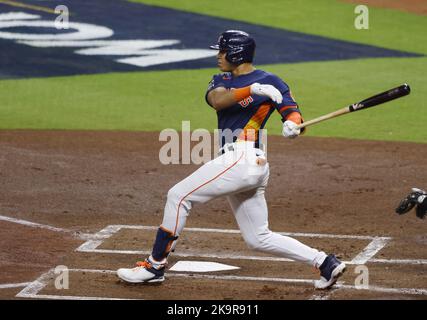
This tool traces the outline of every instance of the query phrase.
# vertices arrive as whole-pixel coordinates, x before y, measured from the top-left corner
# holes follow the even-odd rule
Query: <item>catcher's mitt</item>
[[[416,216],[421,219],[425,219],[427,212],[427,193],[423,190],[416,188],[412,188],[412,192],[403,199],[398,206],[395,211],[401,215],[406,213],[416,206]]]

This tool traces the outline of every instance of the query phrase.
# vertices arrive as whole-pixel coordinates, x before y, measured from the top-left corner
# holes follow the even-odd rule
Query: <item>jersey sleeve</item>
[[[208,99],[207,99],[209,92],[219,87],[227,87],[226,82],[226,77],[223,75],[225,74],[216,74],[218,75],[214,75],[208,85],[207,90],[205,96],[205,100],[210,106]]]
[[[282,121],[285,121],[286,119],[291,113],[296,112],[301,113],[297,103],[292,95],[291,91],[288,85],[278,77],[274,76],[269,79],[270,84],[276,87],[281,93],[283,98],[282,103],[275,105],[276,110],[280,113],[282,117]]]

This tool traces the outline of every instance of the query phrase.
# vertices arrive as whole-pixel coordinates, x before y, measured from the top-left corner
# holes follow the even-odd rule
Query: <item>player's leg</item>
[[[295,239],[272,232],[269,228],[268,223],[268,210],[264,195],[264,187],[259,188],[228,196],[229,202],[232,208],[243,237],[249,248],[302,262],[317,267],[319,267],[327,256],[324,252],[319,251],[306,245]]]
[[[316,288],[323,289],[327,288],[334,284],[336,280],[345,270],[345,264],[341,263],[334,255],[327,255],[323,252],[308,246],[293,238],[275,233],[270,230],[268,226],[268,210],[264,195],[264,187],[259,188],[228,196],[228,198],[234,213],[243,237],[248,246],[252,249],[272,254],[308,264],[318,268],[321,272],[321,280],[315,282]]]
[[[165,207],[163,221],[161,225],[162,229],[169,230],[170,238],[173,234],[177,238],[183,229],[190,211],[194,204],[201,203],[205,203],[215,198],[246,190],[255,188],[262,183],[262,179],[265,169],[260,167],[255,167],[248,163],[252,158],[248,156],[246,152],[241,152],[237,151],[227,153],[220,157],[202,166],[192,174],[177,184],[169,190]],[[158,258],[167,256],[168,252],[158,252],[163,255]]]
[[[178,237],[185,225],[186,220],[193,205],[197,203],[205,203],[213,199],[233,193],[239,192],[257,187],[262,182],[263,168],[254,168],[248,164],[248,159],[246,153],[237,151],[227,153],[221,157],[209,162],[201,167],[188,177],[178,183],[169,190],[165,207],[162,226],[170,231]]]
[[[169,253],[173,250],[177,239],[184,227],[188,216],[193,204],[198,203],[204,203],[215,198],[232,193],[254,188],[259,185],[265,169],[251,166],[247,162],[246,152],[237,151],[235,152],[229,152],[205,164],[189,176],[177,184],[169,190],[165,207],[163,221],[157,232],[151,256],[141,263],[141,267],[132,269],[120,269],[118,272],[119,277],[130,282],[164,281],[163,275]]]

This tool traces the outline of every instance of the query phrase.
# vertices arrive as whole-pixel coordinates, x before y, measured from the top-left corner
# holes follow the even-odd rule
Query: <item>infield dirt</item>
[[[131,265],[142,256],[118,254],[81,253],[73,251],[84,242],[72,233],[95,233],[111,224],[155,226],[160,225],[168,189],[196,169],[196,165],[162,165],[159,160],[159,150],[163,143],[158,141],[158,133],[69,131],[37,131],[13,130],[0,132],[0,215],[26,220],[71,230],[71,234],[58,232],[1,221],[0,283],[32,282],[43,273],[60,264],[73,268],[112,270]],[[394,238],[374,257],[384,259],[427,259],[427,245],[426,222],[416,218],[414,212],[398,217],[393,209],[412,187],[427,188],[427,144],[368,141],[305,137],[290,141],[271,135],[268,139],[268,158],[270,165],[270,179],[266,194],[269,211],[270,228],[275,231],[377,236]],[[163,285],[149,288],[122,284],[113,274],[94,274],[75,272],[70,276],[70,288],[66,293],[57,291],[51,283],[42,290],[43,294],[156,299],[305,299],[316,293],[310,285],[302,284],[181,278],[171,275]],[[193,257],[184,260],[208,260],[239,266],[240,270],[214,273],[218,275],[311,279],[319,277],[309,266],[288,262],[211,259]],[[427,288],[427,272],[425,264],[409,265],[368,263],[371,284],[391,288]],[[226,235],[184,232],[175,252],[192,252],[261,255],[248,249],[239,234]],[[209,203],[195,206],[189,216],[186,227],[237,229],[237,225],[225,199],[216,199]],[[369,240],[298,237],[301,241],[350,260],[368,244]],[[122,230],[103,243],[103,248],[127,250],[151,250],[154,233],[141,230]],[[426,298],[425,295],[409,295],[342,289],[330,293],[332,299]],[[0,290],[0,298],[13,298],[22,288]],[[356,276],[352,265],[342,281],[352,285]],[[182,258],[173,255],[170,260],[171,265]]]

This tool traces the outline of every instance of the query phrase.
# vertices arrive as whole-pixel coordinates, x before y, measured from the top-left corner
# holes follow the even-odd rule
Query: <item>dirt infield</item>
[[[131,265],[151,249],[155,227],[159,225],[168,189],[198,167],[194,165],[161,165],[158,159],[159,148],[158,133],[122,132],[22,131],[0,131],[0,224],[2,249],[0,253],[0,299],[80,297],[161,299],[394,299],[427,299],[427,222],[416,218],[414,212],[399,217],[393,212],[397,202],[414,186],[427,189],[427,144],[400,143],[301,137],[292,142],[279,137],[268,137],[268,151],[271,173],[266,195],[270,213],[270,227],[273,231],[290,233],[301,241],[337,255],[349,262],[349,268],[337,289],[323,293],[314,291],[311,281],[319,277],[310,267],[289,261],[279,260],[248,250],[237,231],[237,225],[225,199],[218,199],[193,209],[187,222],[188,231],[184,232],[170,261],[171,266],[182,260],[212,261],[238,266],[238,270],[193,274],[168,271],[167,281],[160,286],[129,286],[118,281],[113,272],[118,268]],[[70,285],[68,291],[54,288],[54,276],[50,270],[58,265],[70,267]],[[360,290],[355,289],[355,268],[360,262],[369,268],[369,289]],[[43,285],[35,289],[30,283],[38,278]]]

